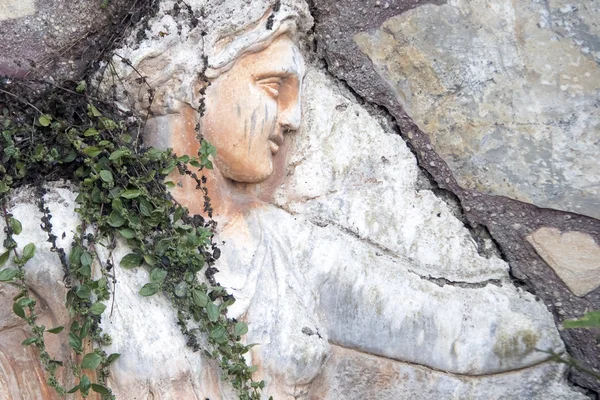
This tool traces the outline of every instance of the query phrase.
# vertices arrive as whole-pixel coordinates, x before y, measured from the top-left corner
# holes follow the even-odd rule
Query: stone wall
[[[566,351],[598,373],[600,353],[593,331],[561,329],[563,321],[600,307],[600,30],[600,4],[583,0],[515,1],[451,0],[327,0],[270,2],[233,0],[187,1],[196,23],[186,24],[177,1],[162,1],[150,14],[150,2],[110,2],[109,13],[95,1],[4,2],[0,12],[0,76],[53,76],[56,82],[78,78],[113,45],[149,76],[163,70],[169,79],[154,75],[150,82],[160,93],[151,111],[164,116],[149,120],[148,128],[161,127],[165,116],[176,121],[178,135],[191,123],[180,105],[199,108],[195,83],[200,68],[217,66],[219,57],[210,50],[241,26],[274,12],[275,25],[286,21],[276,10],[301,10],[297,40],[306,61],[306,76],[296,96],[302,110],[302,122],[286,138],[274,160],[276,179],[257,185],[260,201],[219,226],[219,239],[224,240],[217,278],[239,299],[230,313],[249,322],[248,342],[260,343],[250,356],[260,366],[257,376],[268,383],[264,393],[279,398],[334,399],[465,398],[584,399],[583,389],[600,392],[598,381],[573,369],[568,383],[566,369],[538,350]],[[121,272],[117,310],[102,323],[115,340],[108,350],[123,353],[112,368],[112,385],[120,400],[146,393],[163,398],[234,398],[230,386],[218,382],[218,367],[185,347],[166,299],[136,296],[147,276],[143,270]],[[29,353],[17,362],[13,343],[24,331],[0,311],[0,340],[1,399],[55,398],[42,390],[43,379],[30,387],[14,377],[36,361]],[[53,182],[46,202],[55,209],[55,233],[68,246],[75,222],[73,188]],[[10,206],[30,233],[19,240],[44,243],[37,228],[34,196],[24,188]],[[39,262],[52,268],[50,246],[40,246]],[[60,299],[48,299],[48,316],[65,317],[53,308]],[[138,16],[155,14],[138,26]],[[144,108],[143,98],[127,103]],[[122,29],[135,28],[124,40]],[[143,316],[133,310],[148,307]]]

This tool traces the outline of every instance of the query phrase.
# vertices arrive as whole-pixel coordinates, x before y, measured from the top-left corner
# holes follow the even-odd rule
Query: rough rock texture
[[[386,20],[378,30],[356,34],[354,39],[361,51],[368,55],[379,75],[389,84],[407,115],[430,137],[433,148],[449,165],[459,184],[464,188],[505,196],[544,207],[564,210],[600,218],[600,166],[597,161],[600,154],[600,116],[597,103],[600,90],[600,8],[597,3],[556,1],[545,2],[501,0],[493,3],[477,1],[457,1],[442,5],[425,5]]]
[[[535,249],[565,283],[573,293],[582,297],[600,285],[600,248],[591,236],[574,231],[562,233],[558,229],[540,228],[526,238],[533,245]]]
[[[252,350],[252,359],[260,364],[258,374],[266,380],[265,399],[270,394],[279,399],[392,398],[469,397],[585,399],[567,384],[563,366],[547,361],[547,355],[534,349],[564,350],[550,313],[533,295],[512,285],[505,262],[493,257],[488,259],[478,254],[475,242],[446,205],[429,190],[417,190],[417,169],[415,159],[399,136],[387,131],[343,88],[313,66],[305,76],[304,128],[287,143],[290,152],[288,177],[276,195],[275,204],[252,209],[233,222],[222,227],[218,238],[224,240],[217,278],[236,295],[237,301],[230,309],[230,316],[246,319],[250,328],[246,341],[261,343]],[[141,393],[166,399],[235,398],[226,384],[220,383],[214,365],[185,347],[170,306],[161,295],[143,299],[137,293],[148,277],[143,269],[125,271],[115,266],[117,282],[114,309],[103,316],[103,328],[114,337],[108,351],[123,354],[112,367],[111,385],[119,398],[134,398]],[[67,250],[77,221],[74,211],[74,193],[55,184],[45,198],[53,214],[53,230]],[[10,208],[25,223],[20,244],[33,240],[40,245],[39,260],[45,261],[46,268],[61,276],[60,265],[44,243],[44,232],[37,231],[33,200],[23,198]],[[120,244],[111,256],[114,264],[129,251]],[[394,165],[401,165],[405,174],[394,174]],[[388,219],[398,203],[396,222]],[[384,230],[385,225],[407,225]],[[367,207],[377,198],[379,207]],[[60,295],[52,303],[60,306]],[[103,250],[100,258],[110,257]],[[419,247],[426,242],[428,251]]]
[[[90,64],[102,60],[104,48],[117,38],[120,30],[139,20],[141,16],[140,9],[148,2],[128,0],[107,2],[108,8],[101,8],[102,0],[47,0],[43,1],[23,0],[3,0],[0,4],[0,76],[4,76],[36,78],[50,76],[55,81],[61,82],[67,79],[80,79],[82,72],[88,68]]]
[[[311,65],[305,81],[303,129],[290,141],[287,177],[271,203],[249,210],[234,222],[221,227],[220,239],[225,240],[218,279],[237,296],[231,315],[249,322],[248,341],[260,343],[250,353],[267,383],[265,394],[280,398],[390,398],[535,398],[580,399],[586,398],[567,384],[564,367],[547,361],[547,355],[535,349],[564,350],[555,323],[600,306],[600,291],[592,278],[596,263],[590,262],[591,274],[572,278],[565,273],[571,248],[562,244],[577,232],[576,244],[593,257],[600,239],[600,223],[595,218],[548,209],[491,194],[510,187],[510,196],[534,202],[541,198],[582,210],[591,203],[532,190],[527,184],[548,172],[543,162],[530,169],[525,156],[501,171],[482,170],[489,178],[464,173],[475,158],[483,165],[491,160],[474,156],[480,133],[474,126],[464,138],[453,137],[464,118],[482,118],[480,104],[489,100],[500,121],[499,136],[509,128],[521,133],[522,126],[558,132],[557,121],[528,119],[514,103],[521,114],[512,116],[494,96],[509,93],[484,80],[457,101],[460,80],[446,69],[425,68],[429,59],[414,52],[399,63],[381,56],[382,48],[401,54],[411,45],[423,53],[437,49],[429,40],[445,40],[458,74],[479,78],[452,49],[462,49],[466,56],[474,49],[461,40],[485,37],[490,43],[491,58],[494,46],[508,53],[521,36],[545,27],[525,24],[522,32],[514,30],[515,42],[501,22],[474,32],[472,17],[492,12],[482,6],[462,15],[460,10],[469,10],[464,1],[404,1],[314,0],[312,11],[316,21],[315,40],[331,74],[347,83],[349,88]],[[145,270],[123,271],[115,267],[118,281],[114,309],[102,324],[115,338],[109,350],[124,354],[114,365],[111,384],[119,398],[154,397],[165,399],[235,398],[227,384],[220,383],[216,366],[185,348],[171,308],[163,297],[141,298],[136,294],[147,278]],[[0,389],[18,387],[18,394],[29,390],[32,398],[52,399],[52,394],[40,392],[43,378],[34,354],[16,354],[12,351],[25,332],[10,315],[0,314]],[[218,35],[200,39],[203,24],[192,32],[178,24],[175,2],[164,2],[154,25],[138,32],[152,35],[147,45],[180,41],[173,32],[179,30],[197,41],[180,43],[187,50],[166,55],[180,62],[167,74],[186,94],[203,63],[194,45],[216,40]],[[38,293],[50,292],[48,308],[60,318],[62,270],[38,226],[32,193],[10,206],[26,228],[20,244],[33,240],[39,245]],[[511,266],[493,254],[494,243],[465,228],[457,211],[425,186],[412,153],[387,119],[391,115],[420,162],[440,187],[456,194],[471,225],[485,225]],[[592,141],[579,161],[569,157],[566,142],[555,141],[558,158],[541,161],[561,163],[562,172],[570,166],[574,174],[558,174],[552,182],[594,194],[593,175],[577,174],[596,144]],[[67,249],[76,220],[72,191],[55,185],[46,200],[53,211],[55,233]],[[251,2],[194,1],[199,17],[202,4],[212,5],[206,27],[231,19],[234,26],[260,17],[269,1],[254,2],[246,14],[240,6]],[[571,354],[598,369],[600,360],[594,334],[579,330],[562,332]],[[579,122],[591,124],[588,133],[575,124],[564,123],[564,131],[575,136],[593,132],[593,113],[585,113],[594,86],[557,88],[562,97],[573,94],[584,106],[572,108]],[[430,118],[438,118],[436,131],[428,131],[421,113],[428,112],[427,90],[459,102],[445,110],[447,120],[432,112]],[[596,58],[591,38],[566,28],[558,42],[573,34],[574,48]],[[492,159],[503,144],[524,143],[519,135],[493,137],[482,147]],[[555,14],[583,21],[593,34],[593,8],[580,12],[564,5]],[[442,30],[437,18],[447,17],[462,28],[424,36],[415,21]],[[548,105],[544,110],[528,110],[537,116],[562,111],[537,91],[545,88],[541,83],[526,94]],[[483,187],[487,179],[513,178],[524,166],[532,171],[491,190]],[[1,21],[0,29],[17,32],[32,16]],[[166,106],[172,99],[192,103],[193,99],[158,95],[156,106]],[[502,2],[504,17],[515,13],[515,2]],[[38,368],[38,381],[24,379],[27,368]],[[576,381],[593,389],[597,384],[580,374]],[[361,105],[355,94],[388,110]],[[113,254],[115,264],[128,251],[121,245]],[[26,72],[11,65],[6,70],[15,76]],[[519,3],[526,14],[537,2]],[[449,137],[468,144],[447,147]],[[5,16],[18,13],[13,2],[10,11],[0,8]],[[548,144],[543,135],[533,136],[541,146]],[[11,292],[0,292],[0,298],[10,302]],[[406,82],[398,82],[396,74],[407,74]],[[533,44],[546,43],[544,37],[534,37]],[[36,27],[38,34],[47,34],[47,28]],[[13,51],[9,57],[30,57]],[[496,73],[489,69],[473,69],[482,73]],[[402,40],[405,29],[413,35]],[[56,43],[70,36],[55,36]],[[505,73],[518,75],[507,66]]]
[[[540,205],[561,204],[560,208],[593,215],[599,210],[595,184],[598,174],[584,172],[594,170],[598,153],[597,98],[597,42],[597,6],[588,2],[570,2],[571,6],[557,2],[502,2],[470,8],[464,1],[398,1],[316,0],[312,2],[317,47],[329,71],[369,103],[383,107],[374,113],[389,113],[419,160],[419,165],[431,175],[439,187],[456,195],[471,226],[488,230],[511,266],[511,274],[538,296],[554,311],[557,323],[582,315],[585,310],[600,308],[600,291],[597,287],[581,298],[575,295],[525,238],[539,228],[557,229],[562,232],[578,231],[600,243],[600,222],[596,219],[576,214],[552,210],[486,193],[500,193],[531,201],[543,200]],[[591,331],[561,331],[572,355],[600,371],[600,351]],[[572,120],[543,119],[539,124],[539,116],[551,110],[567,110],[578,101]],[[516,146],[500,164],[488,165],[502,146]],[[541,191],[527,185],[533,176],[552,176]],[[575,371],[575,380],[587,387],[600,389],[596,381]],[[533,19],[521,15],[531,15],[538,5],[547,4],[551,11]],[[503,17],[488,25],[475,19],[494,12]],[[532,88],[528,91],[509,88],[517,78]],[[542,74],[562,82],[551,88],[542,84]],[[495,70],[503,70],[513,78],[500,83]],[[491,188],[483,187],[490,175],[509,177],[491,182]],[[510,93],[508,100],[496,99],[492,94]],[[535,193],[535,197],[516,196],[517,191]],[[561,57],[546,57],[561,46]],[[547,60],[551,69],[535,64],[541,60]],[[531,147],[536,142],[535,152],[519,151]],[[434,106],[446,110],[439,113],[431,111]],[[478,140],[488,130],[489,140]],[[568,83],[563,75],[580,81]],[[468,173],[469,164],[479,168]],[[572,71],[554,75],[550,71]],[[587,196],[572,197],[576,191]],[[514,108],[514,116],[509,111],[511,103]],[[490,67],[483,60],[496,63]],[[495,62],[513,60],[512,64]],[[532,71],[520,75],[515,71]],[[449,51],[436,53],[442,47]],[[555,32],[547,33],[550,25]],[[514,58],[502,57],[506,53]]]

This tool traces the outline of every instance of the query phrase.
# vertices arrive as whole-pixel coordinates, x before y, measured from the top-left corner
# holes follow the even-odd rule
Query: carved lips
[[[277,154],[279,147],[283,144],[284,138],[282,133],[280,132],[275,133],[277,134],[273,134],[269,136],[269,144],[271,152],[272,156],[273,155]]]

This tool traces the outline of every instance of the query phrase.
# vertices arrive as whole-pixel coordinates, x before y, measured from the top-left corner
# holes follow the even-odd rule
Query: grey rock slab
[[[584,400],[588,397],[558,382],[564,381],[565,370],[563,366],[552,363],[543,363],[533,367],[508,373],[479,376],[456,375],[370,355],[333,345],[333,351],[328,370],[317,381],[309,393],[312,398],[394,400],[411,399],[473,399]]]

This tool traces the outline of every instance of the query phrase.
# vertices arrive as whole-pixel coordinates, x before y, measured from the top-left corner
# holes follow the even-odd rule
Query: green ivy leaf
[[[14,218],[10,218],[10,224],[14,234],[17,235],[19,235],[22,231],[22,227],[21,222]]]
[[[0,181],[0,193],[6,193],[8,192],[10,188],[9,187],[4,181]]]
[[[121,192],[121,197],[128,199],[131,199],[139,197],[141,193],[141,191],[137,189],[133,189],[131,190],[125,190],[122,194]]]
[[[19,272],[18,269],[14,269],[8,268],[1,271],[0,272],[0,282],[6,282],[11,281],[17,276]]]
[[[82,285],[77,286],[76,290],[76,294],[79,298],[83,299],[87,299],[89,298],[91,294],[91,290],[89,286],[84,284]]]
[[[85,154],[93,158],[98,156],[102,151],[103,150],[95,146],[89,146],[84,149],[83,150],[84,154]]]
[[[80,389],[80,385],[79,384],[75,386],[68,391],[66,392],[69,394],[75,393],[76,392]]]
[[[95,315],[100,315],[105,311],[106,307],[103,303],[97,302],[90,307],[90,312]]]
[[[91,385],[91,383],[88,376],[86,375],[82,375],[80,379],[80,383],[79,384],[81,392],[84,394],[84,398],[87,393]]]
[[[183,216],[184,212],[184,208],[180,206],[178,206],[174,212],[173,223],[177,222]]]
[[[188,286],[186,282],[182,281],[175,287],[174,292],[176,296],[182,298],[186,297],[188,288]]]
[[[206,310],[208,315],[209,320],[212,322],[216,322],[218,319],[219,315],[219,311],[218,306],[213,303],[214,302],[209,301],[206,306]]]
[[[25,339],[21,344],[25,346],[30,345],[36,342],[37,342],[38,339],[34,337],[30,337],[30,338]]]
[[[113,151],[109,157],[110,162],[111,161],[117,161],[121,159],[127,152],[128,151],[120,149],[118,150]]]
[[[38,119],[39,124],[44,127],[46,127],[50,125],[52,118],[52,116],[47,114],[42,114]]]
[[[107,170],[101,170],[99,173],[100,177],[104,182],[108,183],[112,183],[113,181],[113,176],[111,172]]]
[[[10,255],[10,251],[8,250],[5,251],[5,252],[0,255],[0,267],[4,265],[8,260]]]
[[[14,303],[13,304],[13,312],[18,316],[24,319],[26,318],[24,309],[16,302]]]
[[[156,283],[147,283],[140,289],[139,294],[142,296],[149,296],[153,295],[159,291],[160,289],[160,285]]]
[[[93,391],[102,395],[110,395],[111,393],[111,391],[103,385],[92,383],[91,386],[91,388]]]
[[[35,245],[32,243],[30,243],[26,245],[23,250],[23,254],[22,258],[26,261],[32,258],[34,258],[33,257],[35,253]]]
[[[209,337],[219,344],[223,344],[227,342],[228,340],[226,334],[227,333],[225,328],[221,325],[219,325],[211,330]]]
[[[87,85],[85,81],[83,80],[81,80],[77,85],[75,89],[77,93],[82,93],[86,91]]]
[[[121,227],[125,222],[125,218],[118,212],[114,210],[113,210],[109,216],[108,223],[111,226],[115,228]]]
[[[195,289],[193,290],[192,291],[192,299],[195,305],[201,307],[206,307],[209,301],[209,298],[207,294],[200,290],[196,289]]]
[[[248,329],[247,324],[241,321],[239,321],[235,324],[234,329],[234,333],[236,336],[240,336],[245,335],[248,331]]]
[[[129,228],[127,228],[125,229],[119,230],[119,232],[123,237],[127,239],[131,239],[135,237],[135,231]]]
[[[63,326],[59,326],[48,330],[46,332],[53,334],[57,334],[63,331],[64,329],[64,327]]]
[[[163,269],[159,268],[153,268],[150,274],[150,279],[152,283],[158,283],[163,282],[166,277],[168,272]]]
[[[83,266],[77,270],[79,274],[80,274],[83,276],[88,278],[91,277],[91,269],[90,265],[85,265]]]
[[[82,340],[75,333],[71,332],[70,334],[69,332],[69,344],[74,350],[78,351],[78,352],[82,350]]]
[[[150,266],[154,266],[158,263],[158,259],[154,256],[150,255],[144,255],[143,257],[145,262]]]
[[[80,261],[83,266],[90,266],[92,263],[92,257],[90,253],[88,252],[83,252],[80,258]]]
[[[98,131],[94,128],[90,128],[85,131],[84,131],[83,135],[86,137],[94,136],[98,135]]]
[[[95,117],[99,117],[102,116],[102,115],[94,105],[88,104],[88,112],[91,116]]]
[[[113,353],[109,355],[106,362],[108,364],[110,364],[120,357],[120,354],[118,353]]]
[[[101,356],[94,352],[93,353],[89,353],[84,356],[82,360],[81,367],[83,369],[95,370],[100,364],[102,360]]]
[[[140,266],[142,262],[142,258],[139,254],[133,253],[129,253],[121,259],[120,264],[120,266],[126,269],[131,269]]]

